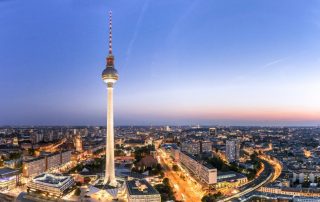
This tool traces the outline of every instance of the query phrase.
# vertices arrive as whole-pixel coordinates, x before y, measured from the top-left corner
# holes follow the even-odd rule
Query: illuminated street
[[[165,177],[169,178],[169,179],[171,183],[174,188],[175,194],[177,200],[190,201],[201,201],[201,199],[204,195],[205,194],[200,185],[183,170],[182,171],[180,166],[180,171],[176,172],[171,169],[172,165],[172,161],[168,155],[160,149],[158,151],[161,164],[164,166],[165,172]],[[181,175],[185,177],[185,180],[180,177]]]
[[[262,166],[263,170],[259,172],[259,174],[254,180],[239,188],[240,192],[237,193],[231,196],[220,200],[222,202],[230,201],[230,200],[239,198],[247,194],[256,190],[260,187],[268,183],[273,176],[273,169],[271,165],[266,161],[263,161],[263,165]]]
[[[272,182],[276,180],[281,174],[282,170],[282,166],[281,164],[277,159],[267,155],[259,155],[259,158],[264,160],[268,162],[273,168],[274,173],[273,174],[272,179],[270,181]]]

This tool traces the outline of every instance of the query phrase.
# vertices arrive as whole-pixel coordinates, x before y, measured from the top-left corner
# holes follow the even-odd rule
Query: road
[[[264,160],[268,162],[273,168],[274,172],[273,176],[271,180],[272,183],[274,181],[281,175],[282,171],[282,166],[279,160],[268,155],[262,154],[263,155],[259,155],[259,158]]]
[[[247,184],[242,187],[239,188],[240,192],[229,197],[219,200],[219,202],[224,202],[239,198],[255,190],[269,182],[272,178],[274,173],[274,171],[271,165],[266,161],[262,160],[262,161],[264,168],[264,169],[256,179]]]
[[[228,201],[232,199],[239,198],[267,184],[267,183],[275,181],[280,175],[282,171],[282,166],[280,161],[275,158],[272,157],[263,153],[263,150],[260,155],[258,157],[262,160],[264,168],[265,168],[260,174],[259,172],[259,177],[253,181],[240,188],[240,192],[230,197],[226,198],[220,201]]]
[[[171,169],[172,165],[172,161],[168,154],[166,154],[162,149],[158,150],[160,163],[164,166],[165,172],[165,176],[169,179],[171,183],[174,188],[175,194],[176,199],[178,200],[191,202],[192,201],[201,201],[201,200],[205,193],[202,191],[202,187],[194,180],[190,177],[185,175],[186,174],[182,171],[174,171]],[[184,180],[179,176],[181,175],[185,176],[186,180]]]

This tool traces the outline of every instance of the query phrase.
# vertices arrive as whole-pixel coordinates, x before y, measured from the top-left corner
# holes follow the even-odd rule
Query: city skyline
[[[53,1],[44,3],[38,0],[28,1],[0,1],[0,9],[5,11],[0,14],[0,24],[3,28],[0,32],[0,43],[5,45],[0,47],[0,92],[3,96],[0,102],[0,125],[105,125],[105,90],[101,81],[97,77],[104,65],[104,59],[107,54],[108,33],[106,20],[107,12],[111,9],[115,15],[113,31],[115,35],[113,42],[117,68],[123,79],[116,88],[115,97],[115,125],[186,125],[190,124],[211,125],[241,125],[304,126],[309,125],[318,126],[320,122],[320,83],[316,76],[320,74],[318,53],[320,49],[320,4],[316,1],[310,1],[307,5],[300,1],[272,1],[260,2],[250,1],[238,3],[234,1],[160,1],[112,1],[106,4],[96,0],[89,3],[82,1]]]

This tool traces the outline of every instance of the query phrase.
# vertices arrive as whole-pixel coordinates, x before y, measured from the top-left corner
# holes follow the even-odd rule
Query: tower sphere
[[[108,67],[104,69],[102,73],[102,78],[105,83],[115,83],[118,79],[118,73],[116,69],[114,68]]]

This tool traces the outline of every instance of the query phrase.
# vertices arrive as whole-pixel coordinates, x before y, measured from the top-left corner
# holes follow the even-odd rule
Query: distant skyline
[[[106,90],[101,78],[101,73],[104,68],[108,49],[108,11],[113,10],[113,49],[115,57],[115,65],[120,75],[115,92],[114,99],[115,125],[217,125],[320,126],[320,1],[286,0],[175,0],[112,0],[108,1],[88,0],[0,0],[0,125],[106,125]]]

